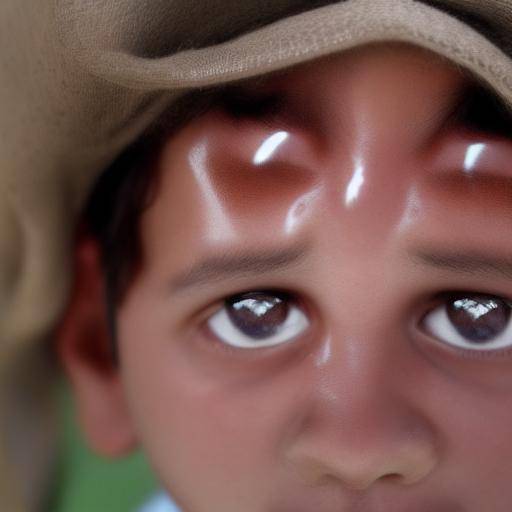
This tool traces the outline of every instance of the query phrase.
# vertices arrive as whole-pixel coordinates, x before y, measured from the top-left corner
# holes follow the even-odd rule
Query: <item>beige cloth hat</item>
[[[65,303],[70,280],[70,246],[74,223],[93,180],[164,108],[189,89],[258,75],[368,42],[395,40],[414,43],[443,55],[478,75],[512,106],[512,0],[349,0],[336,2],[320,0],[0,0],[0,280],[0,511],[10,512],[35,511],[45,486],[52,452],[51,392],[51,376],[58,372],[47,365],[41,349]]]

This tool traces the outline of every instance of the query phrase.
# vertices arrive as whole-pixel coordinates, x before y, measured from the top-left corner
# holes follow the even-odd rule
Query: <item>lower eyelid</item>
[[[238,356],[248,352],[248,351],[242,348],[238,347],[225,343],[218,339],[218,337],[213,334],[209,328],[206,323],[200,328],[200,342],[206,349],[219,354],[238,355]]]
[[[495,361],[499,360],[502,361],[506,358],[512,357],[512,347],[505,347],[500,349],[490,350],[472,350],[454,346],[441,342],[439,344],[458,357],[469,360],[490,361]]]
[[[442,341],[429,334],[423,329],[418,330],[417,325],[413,337],[416,343],[424,344],[431,348],[440,351],[452,357],[460,358],[468,360],[486,361],[493,362],[502,362],[507,359],[512,357],[512,346],[491,350],[473,350],[455,346]]]
[[[283,349],[288,344],[284,343],[271,346],[261,347],[258,349],[249,349],[228,344],[218,339],[209,329],[207,325],[203,325],[200,330],[200,338],[199,343],[207,350],[215,354],[223,355],[236,358],[242,361],[253,359],[257,359],[268,356],[273,353],[281,353]]]
[[[242,331],[240,327],[234,324],[226,310],[221,308],[218,312],[210,317],[207,322],[207,327],[216,338],[223,343],[247,350],[255,350],[290,343],[301,336],[309,327],[310,323],[309,319],[304,311],[290,300],[284,321],[276,328],[276,332],[270,332],[267,336],[255,337]],[[217,332],[221,328],[225,327],[224,338],[220,333],[216,333],[212,322],[217,323]],[[230,340],[230,336],[234,338]]]

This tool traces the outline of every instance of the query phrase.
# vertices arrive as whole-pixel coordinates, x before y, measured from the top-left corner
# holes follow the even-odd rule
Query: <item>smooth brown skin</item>
[[[439,292],[459,290],[512,296],[511,274],[497,268],[512,251],[511,171],[512,141],[450,123],[449,115],[469,78],[452,65],[416,47],[394,44],[365,47],[310,63],[274,77],[259,90],[280,91],[287,100],[277,114],[236,120],[217,108],[195,119],[169,140],[160,159],[162,178],[157,198],[142,220],[143,265],[118,313],[120,369],[109,363],[101,297],[102,280],[95,241],[84,237],[77,249],[77,285],[59,334],[59,350],[75,390],[81,420],[92,446],[100,453],[117,457],[141,444],[162,481],[186,512],[510,512],[512,503],[512,353],[457,349],[428,333],[423,317],[444,303],[435,297]],[[234,348],[219,340],[208,327],[208,319],[223,306],[223,298],[239,292],[271,289],[291,291],[310,323],[305,332],[275,347]],[[207,258],[268,254],[285,250],[294,262],[243,272],[188,272]],[[264,142],[280,131],[287,133],[272,155],[257,166],[252,162]],[[473,259],[457,263],[429,256],[462,253]]]

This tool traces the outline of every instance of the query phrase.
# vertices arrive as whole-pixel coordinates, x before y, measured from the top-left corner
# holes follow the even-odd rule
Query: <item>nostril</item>
[[[402,483],[403,479],[404,479],[403,475],[402,475],[398,473],[390,473],[384,475],[379,479],[382,481],[387,482],[393,484]]]
[[[388,473],[376,478],[369,479],[357,481],[350,481],[346,480],[345,483],[351,490],[358,491],[362,492],[367,490],[370,486],[377,485],[402,486],[406,484],[406,480],[405,476],[399,473]]]

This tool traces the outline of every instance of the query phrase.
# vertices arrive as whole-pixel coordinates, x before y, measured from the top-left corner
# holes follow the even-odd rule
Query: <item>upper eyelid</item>
[[[427,316],[441,307],[446,307],[449,302],[454,300],[457,298],[469,298],[476,296],[486,297],[490,299],[497,299],[501,301],[511,308],[511,314],[512,312],[512,297],[510,298],[505,296],[492,293],[475,291],[466,291],[464,290],[460,291],[456,290],[454,291],[448,290],[437,293],[429,300],[426,308],[417,318],[418,325],[422,325]],[[511,316],[511,322],[512,320],[512,314]]]
[[[211,302],[209,306],[203,309],[202,318],[207,321],[216,314],[226,307],[232,299],[237,298],[243,299],[244,295],[254,293],[259,293],[279,296],[289,303],[298,307],[301,307],[298,298],[298,294],[295,294],[286,290],[266,288],[259,289],[255,288],[256,289],[249,289],[221,296],[212,302]]]
[[[448,290],[440,292],[434,296],[434,299],[438,304],[442,302],[446,302],[451,299],[452,300],[456,298],[470,298],[476,296],[485,297],[491,299],[496,299],[500,300],[508,305],[512,307],[512,297],[508,297],[500,295],[493,293],[478,291],[470,290]]]
[[[243,300],[246,296],[251,294],[255,295],[257,294],[263,297],[266,295],[276,297],[293,302],[294,298],[293,294],[285,290],[263,288],[261,289],[248,290],[226,296],[223,300],[227,302],[233,299],[237,299]]]

